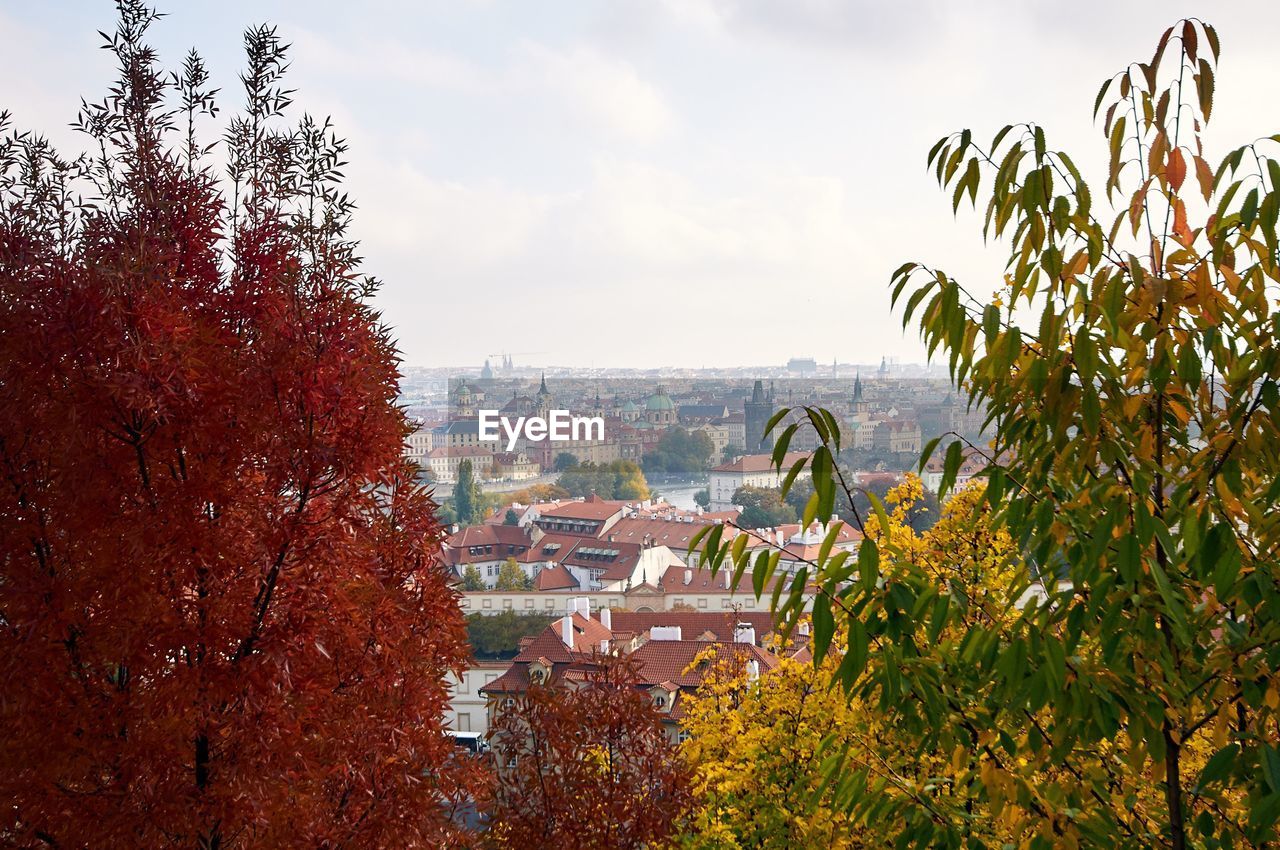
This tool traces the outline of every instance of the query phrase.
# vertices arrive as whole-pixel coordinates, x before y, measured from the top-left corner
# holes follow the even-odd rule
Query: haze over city
[[[1151,34],[1182,15],[1206,14],[1198,3],[1170,2],[1053,4],[765,2],[745,0],[610,3],[226,3],[173,5],[149,37],[172,63],[194,44],[204,53],[225,114],[240,101],[241,31],[250,23],[269,19],[292,46],[289,85],[298,89],[296,109],[331,116],[350,143],[347,188],[360,206],[353,226],[369,270],[386,283],[376,301],[411,366],[477,365],[494,351],[518,352],[517,361],[585,367],[735,367],[812,356],[819,362],[877,363],[882,355],[920,363],[924,350],[890,313],[887,278],[906,259],[936,260],[983,294],[997,287],[1002,254],[983,250],[975,215],[962,209],[958,222],[925,166],[925,153],[942,134],[968,126],[983,140],[1006,123],[1034,119],[1096,179],[1105,167],[1105,142],[1088,117],[1100,81],[1151,48]],[[44,128],[63,151],[83,150],[87,141],[67,128],[80,97],[100,100],[112,62],[95,31],[112,27],[111,4],[76,0],[52,4],[0,3],[0,72],[11,81],[5,99],[18,125]],[[1236,3],[1218,28],[1229,47],[1218,76],[1218,100],[1206,140],[1255,138],[1273,130],[1269,114],[1255,105],[1280,101],[1280,77],[1267,73],[1280,6]],[[822,342],[797,347],[797,333]]]

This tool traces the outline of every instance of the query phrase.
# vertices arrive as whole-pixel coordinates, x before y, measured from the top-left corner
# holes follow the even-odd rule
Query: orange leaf
[[[1206,202],[1211,198],[1214,181],[1213,173],[1208,164],[1202,157],[1196,156],[1194,159],[1197,180],[1200,185],[1201,192]]]
[[[1166,171],[1170,184],[1175,191],[1179,191],[1186,177],[1186,164],[1180,148],[1175,148],[1170,151]]]
[[[1189,246],[1193,239],[1192,235],[1188,226],[1186,209],[1182,199],[1176,199],[1174,203],[1174,216],[1173,231],[1178,240],[1183,244]]]

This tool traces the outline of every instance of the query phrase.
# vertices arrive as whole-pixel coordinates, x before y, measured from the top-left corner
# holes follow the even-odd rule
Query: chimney
[[[572,610],[561,620],[561,632],[562,642],[571,649],[573,648],[573,633]]]
[[[570,613],[577,613],[585,618],[590,616],[590,602],[588,597],[577,597],[571,601]]]
[[[756,635],[754,627],[747,623],[739,623],[735,626],[734,633],[734,642],[754,645],[756,641]]]
[[[601,624],[612,632],[611,614],[611,610],[608,606],[600,608],[599,615]]]
[[[650,628],[650,640],[657,641],[678,641],[682,639],[681,627],[677,626],[655,626]]]
[[[759,664],[756,659],[752,659],[747,662],[747,667],[748,677],[750,681],[754,681],[758,679],[759,675]]]
[[[691,584],[693,576],[693,570],[690,568],[686,568],[684,571],[683,584],[687,585]]]
[[[810,632],[810,628],[809,621],[806,620],[798,624],[796,628],[796,632],[800,637],[807,638]]]

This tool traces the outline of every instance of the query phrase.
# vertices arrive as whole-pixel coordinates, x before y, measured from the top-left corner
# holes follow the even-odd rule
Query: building
[[[730,444],[730,432],[728,426],[709,422],[705,422],[690,429],[690,433],[702,432],[706,434],[712,443],[712,461],[722,457],[726,449]]]
[[[728,445],[736,455],[745,453],[746,440],[745,425],[745,414],[738,411],[712,423],[721,426],[727,429]]]
[[[663,386],[659,385],[654,393],[646,401],[643,417],[646,422],[655,428],[666,429],[676,424],[678,416],[676,406]]]
[[[424,466],[434,477],[435,481],[442,484],[451,484],[457,481],[459,468],[464,461],[468,461],[472,464],[473,475],[478,479],[490,476],[494,461],[494,454],[490,449],[479,446],[464,446],[452,448],[441,447],[432,449],[428,454]]]
[[[595,538],[599,538],[623,516],[625,502],[603,499],[594,494],[582,500],[535,505],[530,508],[534,512],[530,520],[545,532]]]
[[[445,680],[450,689],[450,701],[446,721],[447,727],[454,731],[488,733],[488,714],[487,699],[481,689],[499,678],[510,666],[511,661],[475,660],[464,670],[448,674]]]
[[[784,456],[780,474],[773,466],[771,456],[767,454],[753,454],[745,455],[732,462],[713,468],[709,473],[710,507],[711,511],[727,511],[733,508],[732,497],[739,487],[749,486],[763,488],[778,488],[790,467],[808,455],[802,452],[789,452]],[[811,472],[806,468],[798,477],[807,477]]]
[[[493,455],[492,476],[498,479],[520,481],[537,478],[541,472],[542,467],[537,463],[531,460],[523,452],[500,452]]]
[[[818,368],[816,360],[810,357],[808,358],[791,358],[788,362],[786,366],[787,371],[798,373],[802,375],[812,375],[816,373]]]
[[[489,524],[464,527],[451,534],[442,542],[441,552],[444,563],[460,578],[469,564],[475,566],[486,586],[492,588],[496,582],[501,565],[510,557],[528,564],[529,556],[544,536],[541,530],[532,526],[513,526]]]
[[[674,744],[682,740],[679,722],[683,716],[682,700],[699,686],[716,659],[736,659],[761,674],[777,667],[780,659],[762,646],[767,634],[773,630],[773,623],[760,617],[745,619],[732,612],[691,617],[684,612],[651,613],[628,616],[614,624],[612,610],[604,609],[592,618],[587,599],[579,599],[564,616],[528,642],[503,674],[482,686],[489,728],[534,686],[560,684],[573,687],[585,680],[585,674],[605,656],[626,656],[632,661],[637,677],[636,687],[647,693],[662,716],[663,725]]]
[[[891,419],[877,423],[874,433],[873,448],[878,451],[894,453],[920,453],[922,447],[921,430],[917,420]]]
[[[722,419],[730,414],[727,404],[721,403],[715,404],[683,404],[678,407],[678,419],[681,424],[687,427],[694,427]]]
[[[965,449],[962,454],[962,460],[957,472],[954,486],[958,489],[982,473],[987,464],[986,458],[977,452]],[[945,448],[941,444],[935,453],[926,463],[920,475],[923,486],[936,493],[940,489],[945,467]]]
[[[744,453],[750,454],[763,451],[768,452],[773,449],[773,436],[764,432],[774,412],[774,405],[772,389],[766,396],[762,381],[757,380],[754,384],[751,399],[744,402]]]
[[[432,429],[426,426],[419,420],[414,430],[406,439],[403,454],[406,459],[421,466],[425,466],[428,455],[433,447]]]

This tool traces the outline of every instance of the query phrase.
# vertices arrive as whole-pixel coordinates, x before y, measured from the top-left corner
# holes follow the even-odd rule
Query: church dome
[[[649,397],[646,403],[646,409],[649,411],[670,411],[674,410],[674,403],[668,395],[663,387],[659,386],[655,394]]]

